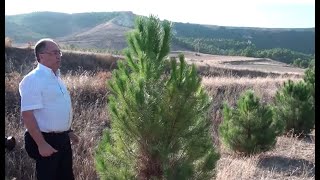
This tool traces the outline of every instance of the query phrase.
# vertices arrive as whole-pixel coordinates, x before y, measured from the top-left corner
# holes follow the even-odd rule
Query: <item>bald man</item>
[[[55,43],[52,39],[40,39],[36,44],[34,51],[37,62],[37,67],[27,74],[22,80],[19,85],[19,91],[21,98],[21,107],[22,121],[26,128],[25,137],[25,148],[29,156],[36,160],[36,175],[38,180],[74,180],[72,164],[72,155],[71,142],[75,144],[79,142],[79,137],[71,130],[72,116],[72,107],[70,95],[65,85],[61,79],[59,70],[61,63],[61,59],[62,53],[57,43]]]

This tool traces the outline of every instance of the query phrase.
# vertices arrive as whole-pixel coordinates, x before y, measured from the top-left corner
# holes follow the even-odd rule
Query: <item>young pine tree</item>
[[[285,122],[285,131],[288,132],[293,130],[294,134],[308,134],[314,125],[315,116],[315,112],[314,99],[310,85],[302,81],[295,83],[289,79],[288,81],[284,83],[283,87],[277,91],[275,98],[275,110],[276,118]]]
[[[259,98],[255,96],[253,91],[248,90],[248,91],[241,95],[237,103],[237,107],[235,109],[231,109],[225,102],[223,112],[223,121],[219,127],[219,133],[223,143],[233,151],[245,154],[245,155],[257,153],[271,149],[275,144],[276,140],[276,136],[280,134],[283,130],[283,126],[280,121],[276,121],[273,117],[273,113],[271,107],[260,104]]]
[[[310,89],[310,92],[313,98],[313,101],[315,101],[315,67],[313,66],[314,67],[310,67],[305,71],[304,76],[304,81]]]
[[[207,112],[211,103],[210,99],[201,84],[201,80],[196,71],[195,66],[189,67],[186,63],[183,56],[179,56],[179,63],[174,59],[169,62],[167,57],[170,50],[171,30],[171,24],[167,21],[162,22],[154,16],[147,18],[136,18],[135,30],[128,35],[128,42],[129,48],[126,52],[126,59],[119,63],[118,69],[113,72],[112,78],[109,82],[111,93],[108,105],[111,121],[111,129],[106,129],[95,155],[97,171],[101,179],[166,179],[170,180],[197,179],[201,180],[210,179],[214,176],[214,171],[219,155],[215,150],[210,133],[211,122]]]

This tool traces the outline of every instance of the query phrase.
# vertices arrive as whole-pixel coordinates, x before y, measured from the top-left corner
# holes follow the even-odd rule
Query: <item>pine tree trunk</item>
[[[163,171],[161,165],[160,157],[157,154],[152,156],[149,152],[147,152],[144,150],[142,150],[140,154],[142,155],[139,157],[138,178],[140,180],[150,180],[151,178],[162,179],[163,179]]]

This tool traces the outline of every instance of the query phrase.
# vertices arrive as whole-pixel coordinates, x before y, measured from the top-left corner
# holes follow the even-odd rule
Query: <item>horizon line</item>
[[[171,21],[171,20],[161,18],[157,15],[155,15],[159,18],[165,20],[167,20],[174,23],[178,23],[191,24],[209,26],[227,27],[234,28],[250,28],[269,29],[315,29],[315,25],[314,27],[267,27],[249,26],[244,26],[226,25],[207,24],[202,23],[186,22]],[[93,13],[103,13],[122,12],[129,12],[135,15],[144,16],[148,17],[146,15],[142,15],[136,14],[132,11],[128,10],[124,10],[122,11],[95,11],[77,12],[69,13],[65,12],[51,11],[37,11],[29,12],[14,14],[6,14],[5,12],[5,16],[16,16],[29,14],[36,13],[48,13],[46,12],[52,13],[56,13],[67,14],[71,15],[74,14]]]

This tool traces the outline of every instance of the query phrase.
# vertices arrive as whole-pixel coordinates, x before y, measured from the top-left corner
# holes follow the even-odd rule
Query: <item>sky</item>
[[[135,14],[147,16],[152,14],[158,16],[161,20],[165,19],[170,21],[177,22],[226,26],[249,27],[282,28],[306,28],[315,27],[315,0],[5,0],[5,14],[10,15],[21,14],[33,12],[47,11],[68,13],[95,12],[131,11]]]

